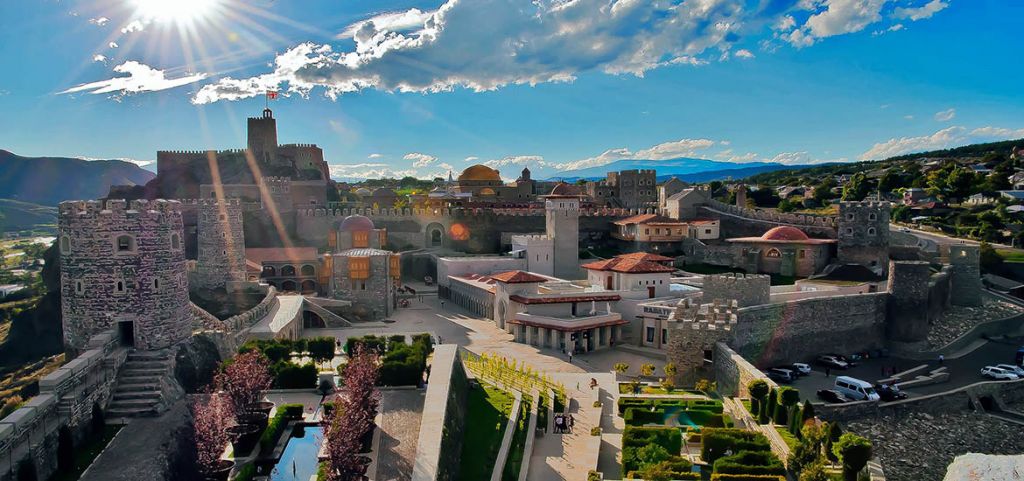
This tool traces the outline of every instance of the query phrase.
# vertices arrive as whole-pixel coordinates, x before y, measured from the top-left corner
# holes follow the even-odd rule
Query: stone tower
[[[711,302],[717,299],[735,299],[739,307],[744,307],[768,304],[770,300],[770,276],[758,274],[742,274],[727,273],[708,275],[704,276],[702,289],[704,302]]]
[[[265,108],[262,113],[262,117],[252,117],[248,118],[248,148],[257,160],[265,165],[270,165],[276,160],[278,143],[277,138],[276,121],[270,108]]]
[[[838,261],[842,264],[860,264],[881,272],[887,268],[889,260],[889,227],[891,206],[888,202],[866,201],[864,202],[841,202],[839,209],[838,234]]]
[[[264,177],[261,179],[265,192],[260,193],[263,199],[264,211],[269,208],[267,200],[267,196],[273,201],[273,205],[277,212],[292,212],[294,208],[291,192],[291,179],[284,177]]]
[[[733,338],[737,320],[736,311],[739,305],[733,300],[716,300],[712,303],[697,304],[688,298],[680,301],[669,317],[669,321],[676,321],[676,328],[670,331],[668,346],[668,360],[677,366],[676,382],[681,386],[693,386],[699,378],[704,377],[714,379],[714,375],[708,371],[714,361],[715,344],[719,342],[730,342]]]
[[[198,254],[195,273],[192,278],[192,287],[210,289],[225,289],[230,292],[239,289],[246,280],[246,272],[242,207],[238,198],[232,198],[219,202],[214,199],[199,199],[197,221]]]
[[[926,341],[929,328],[928,316],[929,304],[929,283],[931,275],[930,264],[924,261],[891,261],[889,265],[888,280],[889,299],[887,303],[886,332],[888,340],[901,343],[920,343]]]
[[[745,184],[742,184],[737,187],[735,201],[735,206],[742,208],[747,208],[747,189]]]
[[[576,279],[579,274],[579,213],[580,197],[576,195],[561,195],[557,186],[551,194],[545,197],[546,235],[553,239],[554,276],[563,279]]]
[[[949,245],[949,262],[952,267],[951,276],[951,292],[950,301],[953,305],[977,307],[982,305],[982,289],[980,265],[980,246],[964,244]]]
[[[104,203],[97,201],[79,201],[61,202],[59,209],[59,236],[63,324],[65,344],[70,350],[82,350],[92,335],[115,328],[123,343],[146,351],[171,346],[190,337],[192,324],[184,248],[182,211],[178,201],[109,200]]]

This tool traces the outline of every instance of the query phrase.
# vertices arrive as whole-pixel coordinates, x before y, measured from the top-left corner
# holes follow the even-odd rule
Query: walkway
[[[550,432],[543,436],[536,438],[527,477],[529,481],[572,480],[586,480],[588,471],[597,468],[601,437],[591,436],[591,429],[601,423],[601,408],[594,407],[593,403],[597,396],[597,391],[589,389],[589,382],[592,377],[598,378],[602,389],[614,384],[612,374],[554,374],[553,379],[565,385],[567,394],[572,400],[568,411],[576,421],[572,433],[558,434]]]

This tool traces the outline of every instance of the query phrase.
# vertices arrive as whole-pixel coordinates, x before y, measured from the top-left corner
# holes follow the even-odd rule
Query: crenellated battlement
[[[317,144],[297,143],[292,143],[290,144],[283,144],[278,146],[280,150],[280,148],[318,148]]]
[[[236,197],[229,197],[222,200],[214,198],[199,198],[179,199],[179,202],[184,206],[215,206],[226,205],[233,206],[242,205],[241,199]]]
[[[680,323],[678,328],[686,330],[725,331],[731,331],[736,325],[738,321],[737,313],[739,306],[737,300],[716,299],[709,303],[697,303],[691,298],[687,298],[680,301],[669,316],[669,321],[673,320]]]
[[[94,200],[84,201],[64,201],[59,204],[60,215],[69,219],[85,217],[136,216],[141,214],[181,215],[182,208],[181,203],[175,200],[158,199],[151,201],[143,199],[129,201],[122,199],[110,199],[105,201]]]
[[[840,201],[840,207],[864,208],[881,209],[887,208],[891,208],[891,203],[886,201],[878,201],[873,200],[869,201]]]
[[[536,216],[541,217],[546,215],[544,208],[450,208],[428,209],[413,208],[393,209],[384,208],[380,209],[364,208],[342,209],[332,209],[318,208],[298,210],[297,214],[306,217],[346,217],[350,215],[360,215],[375,218],[457,217],[497,215],[501,216]],[[626,217],[643,214],[652,214],[657,213],[657,209],[653,208],[635,209],[611,208],[584,208],[579,210],[580,216],[601,217]]]
[[[827,228],[836,229],[840,218],[834,216],[823,216],[808,214],[796,214],[759,210],[727,204],[710,198],[706,203],[706,207],[715,211],[748,219],[788,225]]]

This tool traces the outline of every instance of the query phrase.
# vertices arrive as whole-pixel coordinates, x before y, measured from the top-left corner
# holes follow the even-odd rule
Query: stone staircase
[[[169,375],[172,364],[171,353],[166,351],[133,351],[128,354],[127,359],[118,376],[117,383],[106,412],[107,418],[126,418],[152,416],[158,416],[165,406],[164,378]]]

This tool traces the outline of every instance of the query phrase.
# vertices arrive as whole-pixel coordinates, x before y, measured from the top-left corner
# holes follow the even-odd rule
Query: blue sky
[[[322,146],[336,176],[432,175],[486,161],[511,179],[526,165],[542,176],[626,158],[664,159],[683,156],[739,162],[764,161],[803,163],[869,159],[975,142],[1024,137],[1020,19],[1024,17],[1024,2],[997,0],[519,0],[275,0],[28,0],[0,2],[0,56],[5,74],[0,77],[0,148],[30,156],[53,155],[151,160],[159,149],[237,148],[244,145],[244,118],[260,113],[267,88],[282,92],[273,104],[281,142],[316,143]]]

